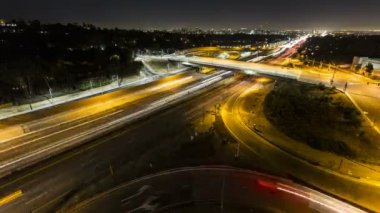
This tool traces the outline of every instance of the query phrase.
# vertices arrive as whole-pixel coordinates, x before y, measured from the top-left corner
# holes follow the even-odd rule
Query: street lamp
[[[333,75],[330,81],[330,84],[333,85],[336,73],[336,69],[334,69]],[[329,72],[330,70],[331,65],[329,63]]]

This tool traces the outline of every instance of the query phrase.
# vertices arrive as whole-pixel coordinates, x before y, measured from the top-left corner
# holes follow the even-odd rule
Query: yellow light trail
[[[87,117],[92,116],[98,113],[104,112],[113,108],[119,107],[124,104],[131,103],[135,101],[140,100],[149,96],[157,94],[161,92],[168,91],[196,80],[191,76],[178,78],[178,76],[174,76],[168,78],[156,85],[133,92],[120,97],[114,98],[110,98],[104,95],[103,101],[89,105],[85,105],[82,107],[77,109],[59,113],[46,118],[39,119],[35,122],[45,123],[48,129],[53,126],[81,119]],[[6,143],[17,138],[24,136],[24,131],[17,131],[17,129],[21,129],[20,126],[13,126],[8,129],[10,131],[4,132],[8,134],[1,135],[3,132],[0,131],[0,144],[2,143]],[[13,149],[19,146],[23,146],[23,144],[10,148]],[[0,150],[0,153],[4,152],[9,150]]]
[[[12,201],[13,201],[22,196],[22,194],[23,194],[21,190],[17,190],[19,191],[16,191],[0,199],[0,207],[6,204],[11,202]]]

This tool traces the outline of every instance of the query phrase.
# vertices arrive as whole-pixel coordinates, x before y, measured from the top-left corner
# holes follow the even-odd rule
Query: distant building
[[[352,66],[354,69],[361,70],[365,68],[369,63],[373,65],[374,70],[373,75],[375,75],[380,76],[380,58],[375,58],[363,57],[359,57],[355,56],[353,60]]]
[[[15,33],[17,29],[17,24],[12,22],[7,22],[6,20],[2,19],[0,19],[0,32],[8,32]]]
[[[355,67],[359,67],[358,66],[361,68],[365,67],[367,64],[371,63],[373,66],[375,71],[376,70],[380,70],[380,58],[375,58],[363,57],[359,57],[355,56],[353,60],[353,64],[351,64]]]

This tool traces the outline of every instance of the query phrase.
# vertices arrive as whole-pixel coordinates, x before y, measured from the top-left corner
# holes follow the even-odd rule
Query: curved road
[[[159,211],[212,212],[260,211],[283,212],[343,212],[347,213],[354,212],[365,212],[338,200],[306,187],[294,183],[290,181],[248,170],[239,169],[230,167],[189,167],[171,170],[140,178],[98,195],[91,199],[84,202],[69,210],[71,212],[116,212]]]
[[[311,164],[306,161],[289,154],[276,146],[270,143],[254,132],[243,122],[239,112],[239,102],[243,101],[244,94],[247,88],[242,88],[241,92],[231,96],[221,110],[221,114],[226,127],[237,141],[259,155],[277,169],[285,174],[289,174],[318,188],[333,194],[339,197],[367,208],[379,212],[380,210],[380,205],[378,201],[380,197],[380,183],[363,179],[352,178],[329,170],[326,170],[321,167]]]

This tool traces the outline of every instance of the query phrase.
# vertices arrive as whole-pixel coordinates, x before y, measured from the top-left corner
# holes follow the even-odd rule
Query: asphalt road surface
[[[293,183],[287,180],[273,177],[250,171],[227,167],[186,167],[163,172],[138,179],[126,184],[124,184],[82,203],[69,211],[74,212],[142,212],[146,211],[151,212],[157,211],[182,212],[332,212],[343,212],[347,213],[354,212],[365,212],[357,208],[353,207],[334,198],[322,194],[314,190]]]
[[[0,177],[46,158],[75,146],[89,139],[101,131],[107,131],[108,126],[102,129],[102,125],[109,123],[118,119],[136,114],[150,106],[150,104],[176,93],[186,88],[195,87],[214,75],[203,76],[194,72],[189,72],[181,74],[174,75],[140,87],[112,92],[107,94],[62,105],[53,108],[15,117],[0,121],[2,128],[0,132]]]
[[[242,106],[245,94],[256,86],[247,84],[242,86],[241,90],[230,97],[227,102],[222,108],[221,113],[226,127],[234,137],[238,141],[249,149],[254,153],[261,156],[263,161],[274,163],[278,172],[281,171],[316,187],[357,204],[376,211],[380,210],[379,203],[377,201],[380,197],[380,187],[377,181],[367,180],[369,179],[351,177],[326,169],[321,166],[315,165],[293,155],[275,145],[268,141],[258,133],[251,130],[243,121],[243,119],[240,115],[239,110]]]
[[[16,192],[21,191],[22,195],[18,197],[13,197],[0,207],[0,212],[49,212],[71,203],[76,203],[79,196],[82,192],[90,196],[114,186],[132,178],[136,178],[160,168],[155,165],[149,165],[150,150],[160,145],[160,141],[169,140],[175,143],[188,140],[192,131],[189,127],[190,121],[202,116],[205,109],[214,108],[214,105],[226,99],[234,89],[234,82],[232,86],[227,84],[211,90],[178,106],[141,121],[128,125],[123,129],[110,134],[80,147],[57,156],[4,178],[0,182],[0,196],[6,198]],[[147,169],[143,172],[134,170],[135,167],[143,167]]]
[[[253,85],[251,80],[246,81],[242,80],[223,84],[188,101],[138,122],[128,125],[123,129],[107,135],[94,141],[23,170],[0,180],[0,212],[49,212],[61,209],[65,209],[75,204],[127,181],[167,169],[186,166],[201,165],[205,162],[226,165],[226,163],[211,161],[205,158],[195,163],[190,161],[183,161],[170,158],[170,162],[162,161],[158,162],[154,161],[156,153],[151,152],[169,140],[174,147],[178,143],[190,140],[194,133],[191,127],[191,121],[198,119],[204,115],[205,110],[213,109],[215,105],[236,98],[235,94]],[[296,169],[300,166],[287,158],[280,158],[284,155],[270,149],[266,150],[260,146],[261,140],[252,137],[254,144],[260,144],[249,148],[249,155],[250,159],[248,168],[253,169],[257,168],[285,174],[289,168]],[[328,181],[325,176],[318,174],[312,178]],[[212,200],[212,205],[216,205],[216,209],[220,208],[220,201]],[[279,208],[288,202],[286,196],[279,204]],[[168,155],[173,157],[170,153],[166,153],[163,148],[161,155]],[[314,175],[310,170],[299,170]],[[221,187],[218,181],[213,187]],[[302,206],[306,207],[311,203],[303,203]],[[214,194],[214,190],[205,190]],[[231,152],[231,159],[235,154]],[[331,184],[335,181],[328,180]],[[241,194],[236,192],[236,197]],[[273,195],[269,194],[268,199]],[[285,162],[286,167],[282,166]]]

